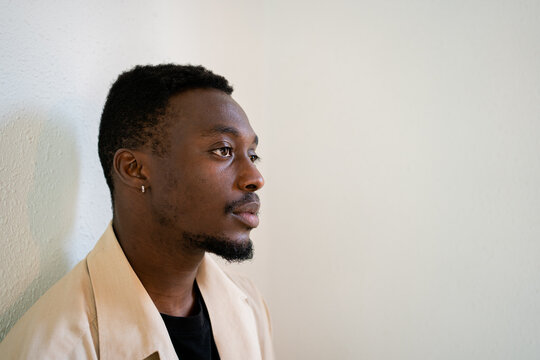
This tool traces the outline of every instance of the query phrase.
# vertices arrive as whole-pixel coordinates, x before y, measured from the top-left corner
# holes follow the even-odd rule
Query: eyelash
[[[221,147],[211,151],[215,154],[222,157],[227,158],[232,156],[232,147]],[[253,155],[249,155],[250,160],[254,163],[258,161],[260,161],[261,158],[257,155],[255,154],[251,154]],[[219,153],[219,152],[223,151],[227,153],[226,155],[223,155]]]

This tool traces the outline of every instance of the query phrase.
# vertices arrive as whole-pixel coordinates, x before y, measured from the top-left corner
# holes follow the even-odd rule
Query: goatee
[[[253,244],[251,239],[239,242],[225,237],[221,237],[204,234],[195,234],[184,232],[183,237],[190,248],[203,250],[217,255],[230,262],[240,262],[254,258],[253,257]]]

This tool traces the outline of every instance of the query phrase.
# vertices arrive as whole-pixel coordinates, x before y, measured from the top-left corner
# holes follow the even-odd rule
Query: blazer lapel
[[[254,315],[247,301],[247,297],[218,266],[208,254],[204,259],[200,266],[197,277],[197,281],[208,310],[215,342],[222,360],[256,360],[261,359],[260,348],[257,335],[257,328]]]

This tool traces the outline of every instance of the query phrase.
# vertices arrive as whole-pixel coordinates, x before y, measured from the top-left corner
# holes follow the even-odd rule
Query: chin
[[[196,234],[184,232],[183,237],[189,247],[201,250],[215,254],[230,262],[239,262],[251,259],[253,258],[253,243],[249,237],[249,233],[241,236],[231,237],[220,235],[220,236],[205,234]]]

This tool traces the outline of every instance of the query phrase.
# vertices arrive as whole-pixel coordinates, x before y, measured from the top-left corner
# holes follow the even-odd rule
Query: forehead
[[[220,90],[212,89],[196,89],[183,92],[170,98],[167,109],[167,117],[171,124],[170,128],[172,136],[177,140],[206,137],[215,133],[220,133],[215,129],[224,129],[228,128],[233,129],[237,132],[236,136],[250,138],[254,138],[255,134],[249,123],[248,119],[242,108],[228,95]]]

